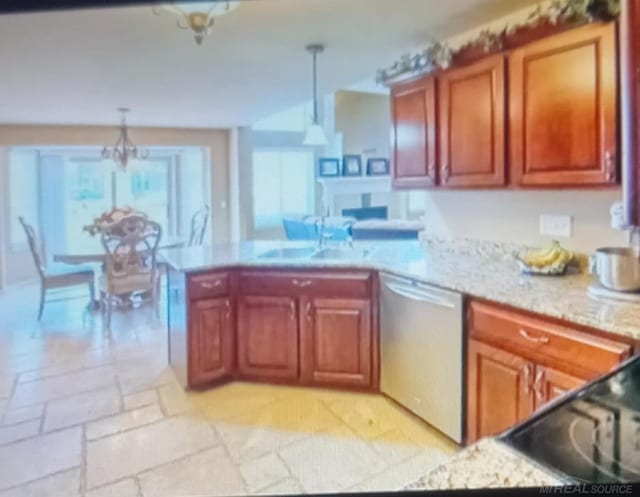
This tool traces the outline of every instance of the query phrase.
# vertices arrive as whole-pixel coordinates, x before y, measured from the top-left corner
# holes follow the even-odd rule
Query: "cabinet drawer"
[[[194,275],[190,276],[188,285],[189,291],[189,298],[192,300],[219,296],[228,294],[230,290],[229,273],[225,272],[220,273],[211,273]]]
[[[528,355],[543,363],[547,360],[552,362],[570,364],[595,374],[607,372],[631,354],[631,345],[593,335],[589,333],[513,311],[477,302],[471,302],[469,330],[472,337],[504,345],[524,355]]]
[[[284,272],[264,271],[247,271],[240,274],[240,286],[242,294],[263,295],[296,295],[301,294],[324,295],[332,297],[361,298],[369,298],[371,291],[371,274],[367,272],[330,272],[316,273],[288,271]]]

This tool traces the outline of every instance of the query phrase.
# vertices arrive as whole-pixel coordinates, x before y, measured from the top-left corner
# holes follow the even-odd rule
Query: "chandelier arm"
[[[177,19],[176,23],[179,28],[185,30],[191,29],[189,28],[191,27],[187,24],[183,25],[182,23],[181,25],[181,21],[183,21],[183,19]]]

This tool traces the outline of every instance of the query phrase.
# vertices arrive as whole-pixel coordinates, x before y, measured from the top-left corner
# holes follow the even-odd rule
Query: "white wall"
[[[562,244],[574,250],[588,253],[601,246],[612,245],[627,245],[627,233],[611,229],[609,221],[609,208],[612,203],[621,199],[621,191],[578,191],[572,190],[550,191],[436,191],[424,193],[426,200],[425,222],[427,231],[437,236],[448,238],[467,238],[516,243],[538,246],[547,244],[551,238],[539,235],[539,214],[560,214],[573,216],[572,236],[568,239],[559,238]]]

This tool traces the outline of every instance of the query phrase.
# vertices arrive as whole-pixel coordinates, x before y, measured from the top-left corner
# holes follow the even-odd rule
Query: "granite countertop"
[[[522,275],[511,253],[515,248],[488,244],[471,246],[467,243],[443,243],[436,241],[383,241],[354,243],[353,257],[339,259],[289,258],[259,258],[261,254],[274,249],[308,247],[315,247],[315,243],[284,241],[256,241],[205,247],[179,248],[161,251],[162,258],[179,271],[192,272],[238,265],[265,267],[342,267],[371,268],[417,279],[423,282],[478,297],[619,335],[640,339],[640,304],[598,299],[589,296],[586,289],[592,281],[592,276],[582,273],[557,277]],[[363,257],[365,249],[369,255]]]
[[[416,481],[406,486],[404,490],[468,489],[485,488],[543,487],[569,484],[570,480],[560,478],[541,468],[538,464],[519,454],[511,448],[492,438],[487,438],[463,450]]]

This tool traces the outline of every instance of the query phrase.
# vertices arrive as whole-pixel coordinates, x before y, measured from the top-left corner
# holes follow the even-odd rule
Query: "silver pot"
[[[596,275],[601,285],[611,290],[629,292],[640,291],[640,262],[637,252],[629,248],[619,247],[604,247],[596,250],[590,259],[590,272]]]

